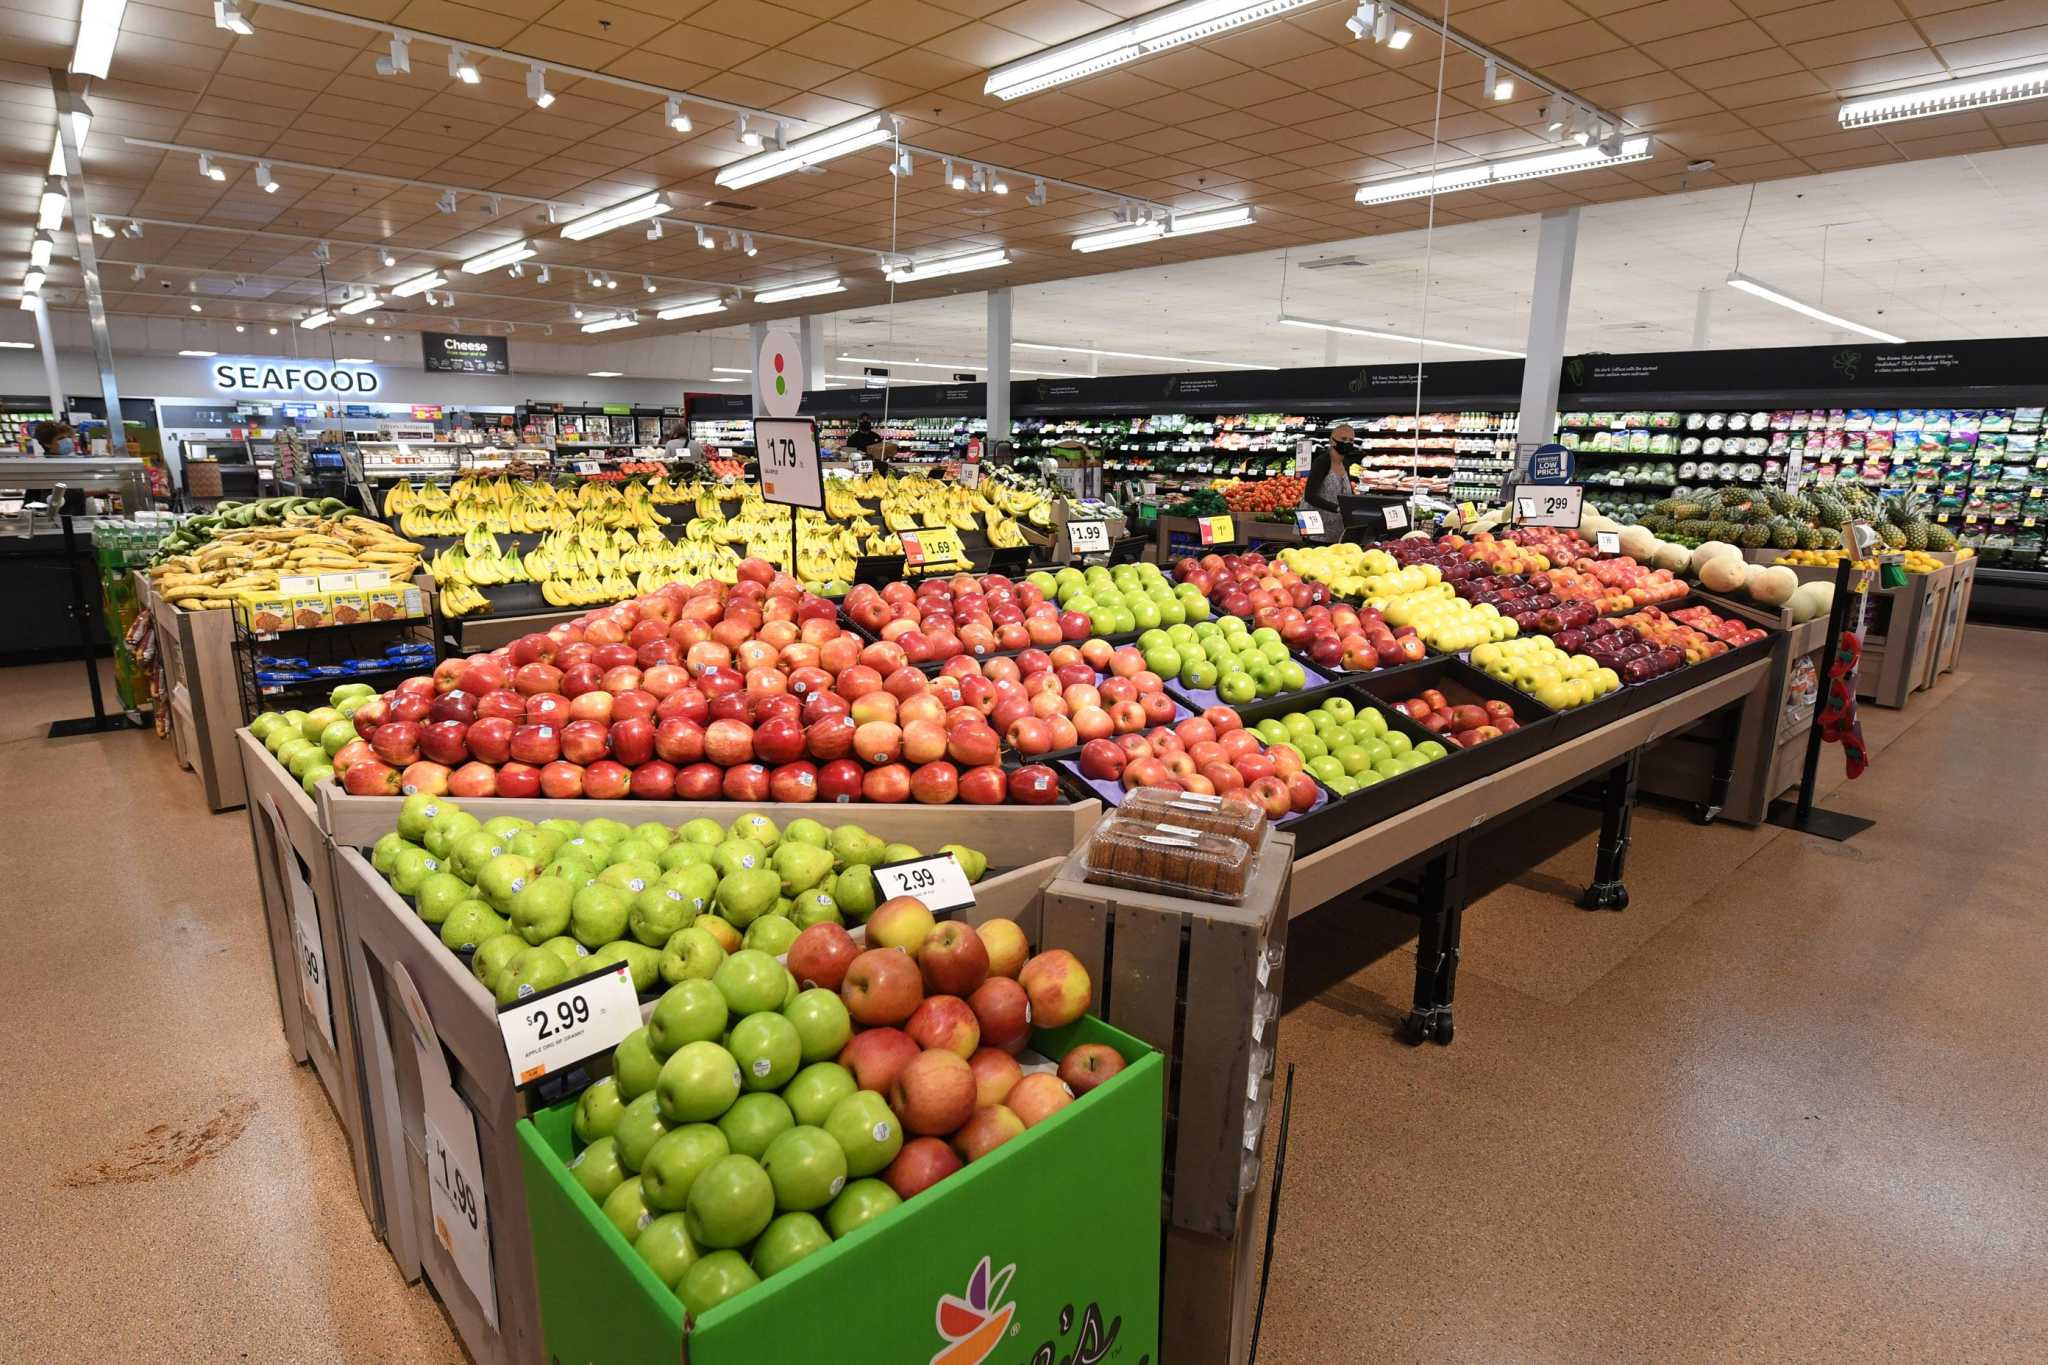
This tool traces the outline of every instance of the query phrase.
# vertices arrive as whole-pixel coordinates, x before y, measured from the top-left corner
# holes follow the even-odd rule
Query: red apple
[[[968,1060],[977,1082],[977,1108],[1001,1104],[1022,1074],[1020,1066],[1014,1057],[999,1049],[985,1046],[978,1049]]]
[[[353,764],[342,773],[342,784],[345,791],[352,795],[393,796],[401,794],[400,770],[375,759],[370,759]]]
[[[723,770],[709,762],[700,761],[678,768],[675,784],[675,797],[682,800],[705,801],[720,799]]]
[[[1031,1027],[1030,998],[1019,981],[1003,976],[992,976],[968,996],[968,1004],[977,1019],[983,1044],[1015,1056],[1029,1040]]]
[[[917,954],[926,989],[932,996],[967,997],[986,980],[989,972],[989,956],[986,946],[974,928],[961,921],[949,920],[935,924]]]
[[[422,757],[437,763],[452,766],[465,762],[471,755],[465,739],[469,726],[459,720],[448,719],[429,722],[420,728],[418,744]],[[456,692],[447,694],[451,696],[468,695]]]
[[[713,764],[728,768],[750,762],[754,755],[752,727],[741,721],[732,719],[719,719],[711,722],[704,734],[705,757]]]
[[[496,796],[511,798],[531,798],[541,794],[540,769],[524,763],[510,761],[499,766],[496,771]]]
[[[963,1161],[947,1142],[935,1136],[918,1136],[905,1143],[881,1174],[881,1178],[902,1200],[908,1200],[962,1168]]]
[[[924,1049],[953,1052],[965,1060],[980,1046],[980,1030],[977,1018],[964,1000],[952,995],[927,995],[904,1026],[905,1031]],[[975,937],[970,928],[968,937]]]
[[[561,760],[554,760],[539,769],[540,791],[546,796],[553,799],[578,798],[584,796],[584,771],[579,765]]]
[[[915,961],[906,953],[894,948],[871,948],[859,954],[847,967],[840,993],[854,1021],[865,1026],[900,1025],[910,1018],[923,998],[922,980]]]
[[[949,804],[959,797],[959,769],[953,764],[943,760],[922,764],[910,773],[910,791],[914,800],[923,804]]]
[[[419,760],[422,727],[414,721],[393,720],[377,727],[370,737],[370,743],[379,760],[394,767],[403,767]]]
[[[1043,805],[1056,803],[1059,799],[1058,780],[1053,768],[1040,764],[1022,766],[1010,774],[1007,793],[1012,801],[1021,804]]]
[[[818,798],[818,768],[807,760],[797,760],[776,766],[769,774],[769,790],[771,798],[778,803],[802,803],[814,801]]]
[[[849,758],[842,758],[823,763],[818,772],[818,795],[820,800],[838,803],[854,802],[862,798],[865,773],[858,762]]]
[[[961,1128],[973,1115],[977,1084],[966,1058],[952,1051],[929,1049],[910,1061],[898,1075],[889,1095],[889,1104],[908,1132],[922,1136],[946,1134]]]
[[[1000,766],[990,764],[968,768],[960,774],[958,788],[960,800],[972,804],[990,805],[1003,803],[1007,795],[1007,776]]]
[[[487,763],[470,761],[455,769],[449,776],[446,789],[449,795],[460,798],[487,797],[496,795],[498,771]]]
[[[786,965],[797,980],[801,989],[819,987],[837,992],[841,987],[848,967],[861,950],[844,927],[835,923],[817,923],[802,929],[787,951]]]
[[[861,795],[864,800],[881,803],[903,803],[911,798],[911,770],[899,761],[867,770],[863,775],[861,783]]]
[[[748,762],[726,769],[721,777],[720,794],[727,800],[761,803],[770,800],[769,771],[763,764]]]
[[[1004,1104],[1015,1114],[1028,1130],[1075,1101],[1075,1094],[1057,1074],[1040,1072],[1025,1076],[1015,1084]]]
[[[859,1088],[887,1095],[904,1068],[921,1053],[922,1049],[902,1030],[894,1027],[866,1027],[855,1034],[838,1055],[837,1062],[853,1074]],[[853,968],[849,963],[841,967],[842,984]],[[842,999],[846,996],[846,986],[841,984]]]
[[[1057,1074],[1075,1096],[1084,1095],[1101,1083],[1123,1070],[1126,1064],[1120,1053],[1106,1043],[1081,1044],[1070,1050],[1062,1060]]]

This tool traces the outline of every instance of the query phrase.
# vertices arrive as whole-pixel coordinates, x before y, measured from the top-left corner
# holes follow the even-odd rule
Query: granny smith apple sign
[[[628,964],[618,961],[605,970],[515,1000],[500,1008],[498,1020],[516,1085],[525,1085],[617,1046],[641,1024],[638,999]]]

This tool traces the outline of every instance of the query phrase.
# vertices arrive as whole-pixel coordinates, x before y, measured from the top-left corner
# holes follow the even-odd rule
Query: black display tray
[[[1696,664],[1686,665],[1644,682],[1625,685],[1598,701],[1556,715],[1555,741],[1565,742],[1735,670],[1772,652],[1778,632],[1770,632],[1763,638]]]
[[[1482,702],[1491,699],[1509,703],[1519,728],[1474,748],[1462,749],[1446,744],[1469,777],[1489,775],[1532,756],[1556,741],[1555,715],[1529,695],[1495,679],[1460,657],[1448,656],[1429,659],[1400,669],[1358,676],[1356,684],[1387,704],[1413,697],[1430,687],[1442,690],[1453,704],[1460,704],[1460,692]]]

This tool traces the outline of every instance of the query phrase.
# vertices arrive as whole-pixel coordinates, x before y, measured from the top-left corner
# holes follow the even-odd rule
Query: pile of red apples
[[[915,586],[898,580],[878,590],[870,584],[856,584],[843,600],[846,618],[871,634],[900,645],[912,664],[963,656],[977,658],[1080,640],[1092,634],[1088,617],[1077,612],[1064,612],[1031,582],[1015,582],[998,573],[979,577],[964,573],[945,578],[925,578]]]
[[[1145,668],[1143,656],[1135,646],[1113,646],[1098,637],[1077,644],[1063,643],[1046,650],[1029,647],[1015,656],[979,660],[963,655],[946,660],[938,676],[957,678],[963,702],[978,707],[992,694],[996,700],[985,713],[1008,747],[1025,758],[1070,749],[1090,741],[1128,734],[1172,721],[1180,712],[1157,674]]]
[[[1268,749],[1258,735],[1245,728],[1236,710],[1216,705],[1171,726],[1162,725],[1145,732],[1089,740],[1075,759],[1081,773],[1092,780],[1119,783],[1124,790],[1146,787],[1216,796],[1242,795],[1258,803],[1273,820],[1311,809],[1321,789],[1303,769],[1301,758],[1291,746]]]

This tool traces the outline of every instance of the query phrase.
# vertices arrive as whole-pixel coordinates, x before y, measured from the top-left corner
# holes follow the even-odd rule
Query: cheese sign
[[[1198,531],[1201,545],[1229,544],[1235,540],[1235,531],[1233,518],[1228,515],[1198,517]]]

